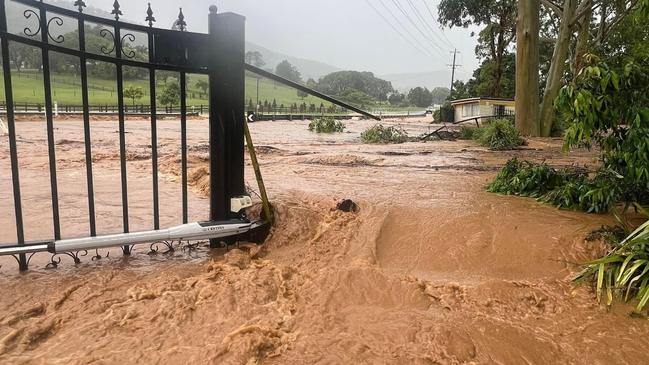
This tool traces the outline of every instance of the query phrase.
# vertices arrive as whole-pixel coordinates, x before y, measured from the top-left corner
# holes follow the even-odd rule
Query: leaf
[[[597,301],[601,303],[602,288],[604,279],[605,264],[601,263],[603,264],[599,264],[597,280],[597,288],[596,292],[597,296]]]
[[[646,305],[649,300],[649,290],[646,290],[645,288],[645,292],[643,296],[641,297],[640,302],[639,301],[637,308],[636,306],[636,311],[640,312]]]

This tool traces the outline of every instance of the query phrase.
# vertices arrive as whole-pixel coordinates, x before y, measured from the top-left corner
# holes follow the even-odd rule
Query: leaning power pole
[[[451,93],[453,92],[455,77],[455,72],[456,68],[461,67],[461,65],[457,65],[456,62],[456,57],[459,52],[457,49],[453,49],[455,50],[451,52],[453,55],[453,63],[446,66],[452,67],[452,74],[450,91]]]

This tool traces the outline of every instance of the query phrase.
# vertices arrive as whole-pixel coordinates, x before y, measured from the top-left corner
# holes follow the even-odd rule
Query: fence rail
[[[100,105],[59,105],[54,102],[53,109],[54,114],[82,114],[86,107],[91,114],[119,114],[120,110],[118,105],[112,105],[108,104]],[[13,103],[13,112],[27,114],[45,113],[45,104],[37,103]],[[152,110],[151,105],[145,104],[123,104],[123,112],[126,114],[150,114]],[[201,115],[209,112],[209,105],[199,104],[201,105],[188,105],[186,108],[187,113],[195,115]],[[183,110],[181,106],[156,106],[157,114],[180,114]],[[8,105],[4,102],[0,102],[0,113],[6,114]]]

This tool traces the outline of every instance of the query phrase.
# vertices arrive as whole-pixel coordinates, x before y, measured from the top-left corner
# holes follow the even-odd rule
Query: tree
[[[306,83],[306,87],[307,87],[314,90],[317,85],[317,83],[314,79],[310,78],[309,78]],[[308,96],[309,94],[303,91],[299,90],[297,90],[297,96],[302,100]]]
[[[415,105],[415,106],[424,108],[430,106],[433,100],[431,92],[427,88],[417,87],[410,90],[408,94],[408,98],[409,102]]]
[[[516,73],[516,99],[515,103],[516,111],[516,127],[521,134],[529,136],[539,136],[541,131],[539,124],[539,86],[539,56],[540,4],[539,0],[518,1],[517,40]]]
[[[264,60],[263,55],[258,51],[249,51],[245,53],[245,62],[253,65],[260,68],[264,67],[267,64]]]
[[[162,92],[158,96],[158,100],[162,105],[166,105],[171,107],[174,105],[178,105],[180,101],[180,86],[178,82],[168,82]]]
[[[444,103],[450,95],[450,89],[445,87],[435,87],[431,92],[432,100],[432,104],[438,104],[440,105]]]
[[[405,95],[399,92],[394,92],[389,95],[388,100],[388,101],[391,105],[396,106],[401,105],[405,100]]]
[[[124,96],[132,100],[132,104],[135,105],[136,101],[144,97],[144,92],[142,88],[140,87],[129,86],[123,90]]]
[[[209,83],[208,81],[203,79],[198,79],[200,80],[196,81],[195,86],[201,90],[203,94],[207,94],[207,93],[209,89]]]
[[[339,71],[327,75],[321,78],[317,84],[316,89],[326,94],[337,96],[341,96],[353,91],[357,91],[379,100],[386,100],[388,95],[394,91],[391,82],[375,77],[373,73],[369,72],[345,71]]]
[[[298,69],[286,60],[284,60],[277,65],[275,72],[276,75],[297,83],[301,83],[302,79],[301,74]]]
[[[576,29],[577,33],[575,59],[572,63],[576,65],[581,65],[581,60],[586,51],[586,47],[591,37],[591,23],[594,12],[597,8],[600,16],[597,26],[598,30],[595,42],[601,45],[627,17],[643,6],[645,0],[602,0],[598,1],[588,0],[564,0],[562,6],[550,0],[543,0],[543,4],[560,18],[560,23],[546,83],[540,110],[540,118],[539,122],[542,136],[550,136],[555,119],[554,103],[561,88],[565,83],[565,76],[566,66],[570,53],[570,48]],[[573,72],[578,73],[578,68]]]
[[[504,72],[504,63],[507,50],[514,39],[516,34],[516,0],[442,0],[439,4],[438,8],[440,24],[451,27],[485,26],[478,36],[478,44],[476,48],[476,54],[483,60],[493,60],[494,68],[493,79],[488,94],[495,97],[500,97],[502,92],[501,78]]]

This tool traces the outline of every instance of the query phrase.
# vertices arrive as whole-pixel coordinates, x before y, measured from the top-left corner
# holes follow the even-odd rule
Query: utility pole
[[[457,65],[456,62],[456,57],[458,53],[460,53],[457,49],[453,49],[455,50],[451,52],[453,55],[453,63],[452,65],[450,64],[446,66],[452,67],[452,72],[451,85],[450,89],[451,93],[453,92],[455,77],[455,72],[456,68],[461,67],[461,65]]]

